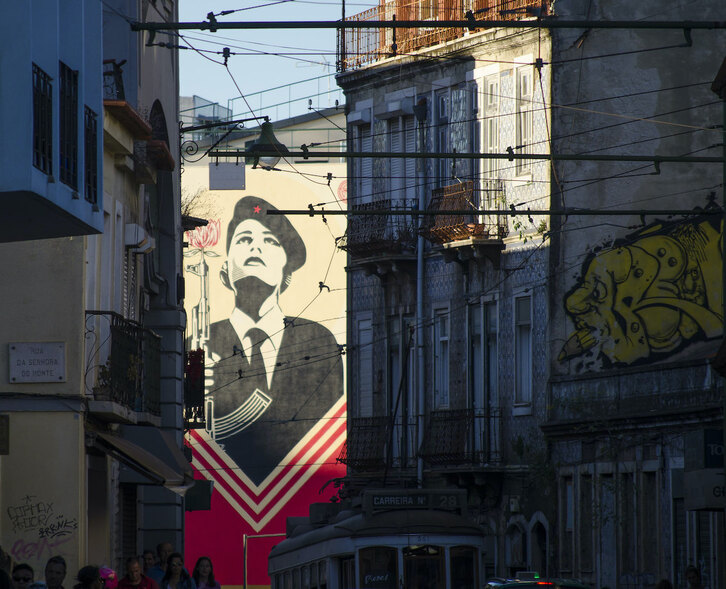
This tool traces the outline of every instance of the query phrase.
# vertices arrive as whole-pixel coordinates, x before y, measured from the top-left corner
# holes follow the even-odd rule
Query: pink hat
[[[108,567],[102,567],[99,569],[99,573],[104,582],[105,589],[117,589],[118,585],[118,578],[116,572],[112,569]]]

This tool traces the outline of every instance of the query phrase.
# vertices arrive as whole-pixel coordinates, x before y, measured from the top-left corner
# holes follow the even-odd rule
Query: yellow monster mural
[[[565,296],[565,310],[576,328],[562,348],[558,360],[563,362],[580,357],[600,360],[602,367],[641,364],[663,360],[683,350],[688,344],[722,337],[722,291],[721,216],[703,214],[676,221],[657,221],[587,258],[577,284]]]

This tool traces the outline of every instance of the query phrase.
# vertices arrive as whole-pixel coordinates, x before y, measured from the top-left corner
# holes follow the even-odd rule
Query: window
[[[373,348],[372,344],[373,338],[372,322],[370,318],[358,320],[358,339],[357,343],[358,357],[358,363],[357,367],[358,375],[358,417],[370,417],[373,413],[373,404],[372,400],[373,392]]]
[[[388,416],[395,414],[392,454],[394,464],[398,465],[404,462],[411,456],[413,447],[412,440],[414,433],[413,428],[409,428],[409,417],[413,411],[413,404],[415,400],[415,355],[413,351],[413,341],[410,335],[411,329],[415,324],[414,318],[398,315],[389,319],[388,328],[389,332],[388,409]]]
[[[519,69],[517,73],[516,136],[517,147],[520,153],[531,153],[531,146],[533,139],[533,104],[532,100],[533,96],[533,81],[532,68],[528,66]],[[517,160],[517,173],[525,173],[530,171],[531,165],[531,161],[527,160]]]
[[[413,205],[413,200],[417,198],[417,185],[416,164],[417,160],[412,158],[408,158],[404,160],[405,178],[404,188],[405,198],[412,202],[408,204]],[[404,138],[402,142],[406,153],[416,153],[416,130],[415,117],[412,115],[402,117],[402,127]]]
[[[497,153],[500,151],[499,146],[499,81],[498,77],[490,77],[485,80],[485,100],[484,123],[485,147],[484,151],[487,153]],[[488,179],[496,179],[498,176],[498,159],[484,159],[482,162],[483,168],[482,172]]]
[[[532,397],[532,359],[531,342],[532,336],[531,313],[531,296],[515,297],[515,404],[530,404]]]
[[[53,108],[52,99],[52,86],[50,76],[33,63],[33,165],[46,174],[51,175],[53,171],[52,166],[52,112]]]
[[[571,571],[573,564],[572,559],[574,520],[574,506],[573,479],[569,477],[561,479],[561,504],[562,508],[560,517],[561,517],[562,540],[561,549],[561,569]]]
[[[641,537],[646,538],[653,534],[660,536],[659,524],[660,522],[658,505],[660,504],[660,499],[657,482],[657,473],[652,471],[646,471],[642,473],[642,484],[641,503],[642,507],[641,524]],[[656,539],[650,549],[643,547],[643,555],[642,570],[653,571],[657,570],[658,565],[659,543]]]
[[[479,118],[479,88],[476,82],[472,82],[466,86],[465,91],[467,98],[466,124],[467,130],[467,151],[474,153],[481,153],[481,124]],[[474,182],[474,204],[480,207],[482,206],[480,178],[481,160],[477,158],[466,160],[463,165],[469,179]]]
[[[624,573],[636,573],[636,553],[637,542],[635,520],[635,498],[634,473],[622,473],[620,476],[620,518],[619,525],[621,556],[621,563],[620,570]]]
[[[354,204],[360,204],[372,201],[372,158],[356,158],[355,162],[355,184],[357,188],[356,199]],[[356,151],[361,152],[372,152],[372,141],[371,128],[369,124],[356,126]]]
[[[470,401],[475,412],[475,450],[480,452],[489,449],[484,459],[488,460],[499,450],[496,414],[498,402],[497,376],[498,372],[497,343],[498,322],[497,317],[497,305],[496,301],[482,302],[477,301],[470,309],[469,338],[469,347],[470,358],[469,367]]]
[[[373,547],[361,548],[359,555],[360,587],[365,588],[388,589],[398,589],[398,554],[396,548],[383,546]]]
[[[71,69],[61,61],[59,66],[60,76],[60,147],[59,151],[60,161],[59,177],[62,182],[75,190],[78,188],[78,72]]]
[[[96,113],[89,108],[85,106],[84,143],[84,196],[86,200],[94,205],[98,204],[98,169],[97,158],[98,142],[97,119]]]
[[[434,341],[434,409],[448,408],[449,404],[449,312],[445,309],[440,309],[435,311],[434,316],[434,331],[433,335]]]
[[[593,479],[591,475],[585,474],[580,477],[579,500],[579,540],[580,566],[581,570],[589,572],[593,570],[593,531],[596,524],[593,519]]]
[[[442,153],[446,153],[450,152],[449,126],[449,92],[447,88],[436,93],[435,106],[435,151]],[[437,172],[436,187],[440,187],[448,184],[451,178],[451,160],[446,158],[437,158]]]
[[[475,589],[479,587],[478,579],[477,552],[475,548],[467,546],[450,547],[450,587],[457,589]]]

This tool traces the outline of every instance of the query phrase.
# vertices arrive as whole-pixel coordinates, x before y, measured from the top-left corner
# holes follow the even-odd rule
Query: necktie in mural
[[[249,390],[253,390],[251,394],[238,408],[227,415],[216,419],[215,424],[216,438],[220,440],[241,432],[257,420],[265,412],[272,402],[272,398],[267,394],[268,386],[265,366],[261,348],[269,338],[263,330],[256,328],[251,328],[246,335],[252,343],[249,355],[249,363],[242,361],[241,378],[245,380]]]

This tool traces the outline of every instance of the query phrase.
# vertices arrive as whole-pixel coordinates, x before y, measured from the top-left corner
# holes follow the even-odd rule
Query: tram
[[[271,550],[268,567],[273,589],[479,589],[482,585],[482,557],[484,553],[484,536],[481,528],[465,516],[466,491],[391,490],[364,492],[362,509],[344,509],[328,518],[319,517],[311,505],[311,518],[294,518],[297,522],[288,520],[288,537]]]

